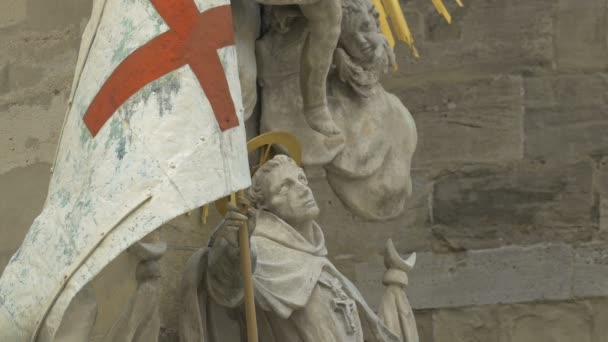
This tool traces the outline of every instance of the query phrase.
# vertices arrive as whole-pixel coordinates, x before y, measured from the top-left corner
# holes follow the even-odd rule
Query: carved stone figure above
[[[300,95],[300,67],[301,51],[305,45],[309,29],[308,21],[293,8],[275,6],[266,12],[270,30],[257,42],[258,79],[261,86],[261,128],[262,132],[275,131],[289,131],[304,143],[303,162],[304,167],[324,166],[327,171],[327,177],[332,188],[351,211],[364,218],[378,220],[393,218],[402,212],[407,197],[411,191],[410,166],[417,142],[417,135],[414,120],[409,112],[397,97],[385,91],[379,82],[381,75],[394,65],[393,52],[385,37],[380,33],[377,18],[378,14],[370,0],[343,0],[342,7],[341,33],[333,57],[333,67],[328,76],[327,91],[329,110],[342,133],[338,138],[320,134],[307,125],[302,112],[305,106]]]
[[[213,234],[208,248],[203,248],[193,255],[185,268],[182,285],[182,310],[180,320],[180,342],[220,342],[241,341],[244,335],[243,292],[239,262],[237,232],[242,223],[247,222],[251,232],[251,256],[254,269],[253,279],[260,340],[267,342],[289,341],[296,342],[318,341],[363,342],[419,342],[413,314],[406,298],[407,273],[413,265],[413,258],[403,261],[388,243],[384,283],[387,287],[377,316],[356,288],[328,259],[323,232],[314,220],[320,212],[303,171],[289,157],[278,155],[262,166],[253,177],[252,186],[249,192],[252,206],[257,209],[247,216],[239,213],[235,205]]]
[[[302,45],[298,51],[299,90],[298,94],[302,100],[303,107],[301,113],[311,129],[324,135],[336,139],[340,132],[332,118],[327,99],[327,77],[332,64],[332,57],[340,36],[342,15],[341,0],[256,0],[261,4],[273,6],[285,12],[285,6],[295,6],[300,14],[307,22],[307,30],[303,33]],[[287,12],[293,12],[293,8],[287,8]]]
[[[327,77],[332,64],[332,59],[340,34],[342,11],[340,0],[234,0],[232,4],[235,26],[234,24],[239,67],[239,76],[241,83],[245,115],[245,119],[249,119],[253,113],[257,98],[257,89],[256,79],[257,71],[254,44],[260,33],[261,19],[258,3],[264,5],[286,7],[290,12],[294,6],[300,15],[306,18],[309,24],[304,39],[303,45],[299,51],[301,55],[298,59],[299,81],[301,91],[299,95],[303,102],[303,116],[310,128],[324,135],[339,139],[340,130],[333,121],[327,102]]]

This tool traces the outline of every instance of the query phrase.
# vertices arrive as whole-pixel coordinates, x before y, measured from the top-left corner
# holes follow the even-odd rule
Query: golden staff
[[[239,230],[239,240],[241,267],[243,278],[244,295],[246,315],[248,342],[258,342],[257,318],[256,316],[254,292],[252,268],[250,256],[249,231],[246,221],[241,226]],[[274,146],[281,147],[300,167],[302,154],[300,144],[294,136],[287,132],[276,131],[263,134],[250,140],[247,145],[249,154],[260,149],[259,164],[252,168],[252,175],[256,172],[258,168],[271,158]],[[227,211],[227,198],[223,198],[215,202],[217,210],[224,216]],[[245,197],[245,193],[242,189],[237,195],[233,194],[230,197],[230,201],[235,205],[237,196],[241,197]],[[249,207],[243,205],[239,208],[242,215],[247,215]],[[203,208],[203,220],[205,220],[205,216],[208,209]]]

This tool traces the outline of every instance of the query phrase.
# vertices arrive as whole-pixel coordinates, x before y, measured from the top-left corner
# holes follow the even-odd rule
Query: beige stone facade
[[[608,256],[605,248],[608,235],[608,68],[608,4],[603,0],[466,1],[462,10],[449,1],[455,24],[448,26],[436,13],[429,0],[411,0],[404,5],[422,58],[413,62],[405,45],[396,48],[400,70],[384,79],[386,89],[398,95],[416,119],[420,143],[413,162],[414,193],[403,216],[384,223],[362,221],[347,211],[328,185],[322,171],[311,174],[311,184],[322,210],[320,224],[324,227],[331,258],[346,275],[355,280],[374,307],[381,293],[382,254],[385,238],[392,237],[400,253],[418,252],[418,263],[411,277],[409,291],[423,342],[448,342],[607,341]],[[42,206],[73,76],[80,35],[91,9],[91,0],[0,0],[0,218],[0,270],[6,265]],[[177,306],[175,300],[182,266],[192,252],[204,244],[216,218],[203,225],[198,211],[178,218],[161,228],[161,236],[170,247],[162,262],[164,290],[162,303],[163,339],[176,342]],[[96,334],[101,336],[134,288],[134,261],[125,253],[95,280],[101,306]]]

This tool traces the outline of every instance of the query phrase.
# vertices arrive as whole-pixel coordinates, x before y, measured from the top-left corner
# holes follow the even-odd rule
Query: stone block
[[[325,178],[313,178],[308,180],[321,211],[318,222],[325,234],[328,248],[331,259],[345,264],[349,262],[367,260],[370,255],[379,255],[383,253],[385,243],[388,238],[392,238],[396,246],[402,251],[414,251],[429,250],[431,241],[429,200],[431,195],[431,184],[423,172],[413,172],[413,193],[406,203],[406,208],[401,216],[389,221],[379,222],[366,221],[352,214],[342,203],[329,186]]]
[[[506,342],[568,341],[586,342],[599,341],[605,341],[604,337],[595,335],[593,320],[596,314],[590,302],[577,302],[571,303],[532,304],[489,306],[451,310],[440,310],[435,316],[435,342],[495,341]]]
[[[413,163],[414,167],[435,167],[444,163],[493,162],[521,159],[523,152],[522,124],[523,116],[523,79],[517,76],[502,76],[456,81],[452,80],[422,82],[414,85],[402,84],[392,89],[408,107],[415,119],[419,136],[419,141]]]
[[[594,106],[603,106],[608,105],[608,75],[603,73],[594,73],[592,74],[567,74],[536,77],[527,77],[524,79],[525,93],[525,106],[529,109],[541,109],[561,107],[570,108],[576,108]]]
[[[17,167],[22,167],[38,163],[49,163],[53,162],[66,108],[65,94],[60,94],[52,97],[51,103],[47,105],[27,104],[15,104],[11,106],[0,115],[0,152],[1,150],[0,175]]]
[[[381,302],[383,293],[385,288],[382,281],[385,269],[382,257],[378,256],[375,256],[366,261],[355,263],[354,270],[355,276],[352,280],[372,309],[377,310]],[[413,309],[427,309],[425,308],[416,307],[412,302],[412,297],[410,296],[409,287],[405,289]],[[409,281],[411,286],[412,282],[411,275]],[[420,253],[416,255],[420,258]]]
[[[499,317],[503,326],[501,336],[504,339],[511,342],[530,342],[560,339],[566,341],[589,342],[593,342],[593,323],[590,322],[593,317],[593,312],[587,303],[561,303],[559,304],[517,305],[504,307],[499,310]]]
[[[593,318],[593,323],[594,327],[593,332],[594,339],[593,342],[603,342],[607,341],[608,337],[608,325],[604,323],[608,321],[608,298],[596,298],[587,300],[586,302],[590,303],[594,313]]]
[[[500,325],[497,311],[499,310],[494,306],[479,307],[462,309],[440,310],[434,315],[434,342],[443,342],[496,341],[500,341],[499,337],[500,333],[499,329]]]
[[[599,209],[600,230],[603,234],[608,232],[608,159],[603,159],[600,164],[600,168],[598,172],[598,182],[599,202],[600,200]]]
[[[4,28],[18,24],[26,19],[26,10],[27,0],[11,0],[9,1],[4,1],[0,2],[0,28]]]
[[[179,335],[177,330],[175,329],[161,327],[161,330],[158,342],[178,342],[179,340]]]
[[[592,155],[599,155],[608,154],[608,137],[605,133],[608,128],[608,117],[605,113],[608,109],[608,77],[604,74],[591,74],[589,75],[567,75],[551,77],[528,78],[525,83],[526,94],[525,135],[525,157],[536,159],[580,160]]]
[[[433,311],[425,310],[418,310],[413,312],[414,314],[418,331],[419,337],[420,342],[434,342],[433,335]]]
[[[427,254],[421,255],[417,266],[411,275],[411,283],[408,293],[415,308],[431,308],[523,302],[538,300],[557,300],[569,298],[572,269],[571,261],[572,255],[571,249],[565,245],[541,246],[527,247],[509,247],[498,249],[469,252],[462,255],[439,255]]]
[[[507,304],[553,300],[572,300],[584,298],[608,297],[608,246],[604,243],[591,243],[574,248],[567,245],[538,245],[527,247],[509,247],[450,254],[418,253],[418,261],[410,276],[410,284],[407,289],[408,296],[413,307],[417,309],[435,309],[453,307],[465,307],[482,305]],[[355,264],[355,282],[373,308],[379,305],[384,288],[380,283],[384,270],[382,258],[376,257],[369,261]]]
[[[3,272],[3,271],[8,264],[12,256],[16,251],[16,249],[12,250],[0,250],[0,277]]]
[[[591,212],[596,204],[593,198],[593,169],[590,160],[573,164],[532,162],[526,161],[504,167],[486,167],[451,173],[438,179],[435,184],[433,200],[434,235],[446,241],[455,250],[485,248],[514,244],[532,244],[546,241],[577,242],[589,241],[598,226],[597,217]]]
[[[45,76],[46,76],[43,67],[21,64],[9,64],[8,74],[9,88],[13,90],[18,90],[30,87],[42,81]]]
[[[51,31],[39,32],[24,30],[3,32],[3,38],[0,42],[0,111],[11,113],[1,119],[14,119],[23,112],[27,115],[43,112],[45,117],[37,120],[47,120],[60,114],[58,126],[62,123],[66,108],[67,97],[70,91],[77,55],[77,44],[80,38],[78,33],[74,31]],[[47,115],[46,110],[52,111]]]
[[[574,264],[573,285],[572,289],[573,293],[573,297],[577,298],[600,297],[608,297],[608,245],[603,243],[577,247],[575,251],[574,258]]]
[[[608,136],[606,132],[608,128],[608,118],[606,114],[608,106],[585,106],[587,107],[571,108],[531,109],[526,111],[525,126],[526,135],[525,152],[525,157],[545,160],[549,159],[562,160],[581,160],[591,156],[608,154]]]
[[[9,91],[10,87],[9,76],[9,67],[8,63],[0,63],[0,95],[1,95]]]
[[[566,300],[571,298],[571,289],[573,269],[572,260],[573,250],[567,245],[537,245],[529,247],[509,247],[452,254],[418,253],[417,264],[411,273],[407,294],[413,309],[428,309],[484,305],[503,303],[515,303],[542,300]],[[383,289],[381,281],[384,270],[382,260],[379,258],[372,261],[356,265],[356,282],[366,299],[375,307],[379,304]]]
[[[27,0],[27,27],[31,29],[41,30],[62,29],[69,26],[73,26],[79,29],[80,24],[83,20],[87,20],[91,13],[93,0]]]
[[[424,20],[422,33],[413,28],[416,42],[421,58],[414,61],[405,46],[396,50],[400,69],[396,77],[404,84],[412,77],[441,77],[447,73],[457,72],[462,75],[470,73],[491,72],[509,72],[546,70],[552,67],[554,57],[553,36],[553,21],[552,14],[555,7],[555,0],[524,1],[520,0],[494,1],[468,1],[463,8],[454,8],[452,12],[454,25],[448,25],[439,16],[428,0],[407,1],[404,8],[406,13],[418,11]]]
[[[73,29],[67,28],[63,30],[42,31],[20,30],[3,32],[3,38],[0,42],[0,60],[5,63],[15,64],[19,68],[43,68],[39,75],[40,79],[55,77],[67,73],[72,77],[74,72],[79,43],[81,38],[80,31]],[[11,77],[19,77],[20,70],[16,70]]]
[[[456,2],[448,1],[444,3],[452,17],[452,23],[448,24],[443,16],[438,15],[435,10],[428,11],[428,2],[423,7],[427,9],[424,13],[424,17],[417,20],[422,20],[421,25],[422,29],[415,31],[420,33],[420,38],[426,41],[435,43],[446,42],[454,42],[463,39],[463,27],[466,23],[462,20],[469,11],[458,7]],[[410,15],[406,11],[406,15],[409,23]]]
[[[90,342],[102,342],[103,340],[104,335],[100,334],[92,334],[91,339],[90,337]]]
[[[607,6],[605,0],[588,0],[584,1],[572,0],[559,0],[555,20],[555,40],[557,67],[562,70],[593,70],[604,69],[608,64],[608,54],[606,22]]]
[[[0,251],[5,250],[15,251],[21,245],[22,241],[35,218],[40,214],[46,197],[50,175],[50,165],[45,163],[38,163],[26,167],[16,168],[4,174],[0,174],[0,196],[3,198],[0,201],[0,216],[2,220],[0,227],[1,236],[0,241]]]

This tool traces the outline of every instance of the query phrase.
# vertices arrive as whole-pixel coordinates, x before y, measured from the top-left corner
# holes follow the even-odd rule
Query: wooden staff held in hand
[[[228,210],[223,221],[218,228],[211,241],[211,245],[216,236],[222,236],[233,248],[233,255],[235,259],[240,255],[240,261],[243,280],[244,295],[246,311],[248,342],[258,342],[257,324],[254,294],[250,244],[249,241],[251,235],[255,229],[256,223],[256,210],[250,207],[250,203],[246,198],[243,191],[240,191],[235,200],[233,195],[232,201],[228,203]]]

